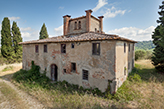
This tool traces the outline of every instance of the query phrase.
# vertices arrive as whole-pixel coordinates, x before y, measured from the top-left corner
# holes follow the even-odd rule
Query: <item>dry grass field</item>
[[[73,108],[99,108],[97,109],[106,108],[138,108],[149,109],[147,108],[156,109],[164,109],[164,74],[160,74],[155,70],[153,65],[152,65],[150,60],[140,60],[136,62],[135,63],[135,68],[132,73],[124,84],[118,91],[116,95],[120,98],[118,99],[106,98],[101,96],[97,96],[92,94],[88,94],[88,93],[81,94],[75,91],[70,91],[74,93],[71,93],[67,90],[73,90],[66,85],[64,86],[66,90],[62,90],[61,91],[62,87],[58,85],[54,88],[50,89],[45,88],[33,82],[33,84],[25,83],[19,83],[11,79],[13,73],[21,69],[21,64],[11,65],[7,65],[13,67],[8,67],[6,66],[0,67],[0,108],[19,108],[17,109],[28,108],[68,108],[72,109]],[[30,101],[34,102],[36,102],[32,104]],[[133,79],[130,78],[133,76]],[[137,76],[133,75],[137,74]],[[128,92],[126,92],[127,90],[128,88]]]

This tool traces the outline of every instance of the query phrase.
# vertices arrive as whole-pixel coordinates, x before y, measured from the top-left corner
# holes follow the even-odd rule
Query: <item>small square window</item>
[[[66,53],[66,44],[61,44],[61,53]]]
[[[126,53],[126,43],[124,43],[124,53]]]
[[[37,45],[35,45],[35,52],[38,53],[39,51],[39,46]]]
[[[44,52],[47,52],[47,45],[44,45]]]
[[[71,63],[71,71],[74,72],[76,71],[76,63]]]
[[[71,48],[74,48],[74,43],[72,43],[71,46]]]
[[[63,72],[66,73],[66,69],[63,69]]]
[[[88,71],[86,70],[81,71],[83,72],[83,80],[88,80]]]
[[[95,55],[100,55],[100,43],[93,43],[92,46],[92,54]]]

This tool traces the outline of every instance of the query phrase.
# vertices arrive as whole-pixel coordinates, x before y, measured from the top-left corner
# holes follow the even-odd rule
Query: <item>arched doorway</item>
[[[53,81],[57,81],[58,74],[57,70],[58,72],[57,68],[58,69],[56,65],[54,64],[52,64],[51,67],[51,80]]]

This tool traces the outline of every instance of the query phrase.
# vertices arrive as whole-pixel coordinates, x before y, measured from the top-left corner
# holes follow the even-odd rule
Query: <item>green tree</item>
[[[160,16],[158,21],[157,19],[157,23],[159,23],[159,24],[156,28],[154,33],[153,31],[152,39],[153,37],[153,42],[155,46],[155,47],[152,58],[153,65],[155,66],[157,70],[161,70],[164,71],[164,1],[163,1],[161,6],[159,6],[160,11],[158,13]]]
[[[8,18],[6,17],[5,17],[2,22],[1,38],[1,52],[3,57],[6,58],[11,64],[13,62],[14,52],[12,44],[12,40],[10,28],[10,22]]]
[[[15,54],[15,57],[18,62],[20,62],[22,59],[22,45],[19,45],[19,42],[22,42],[22,39],[20,31],[18,26],[17,26],[16,22],[13,22],[12,28],[12,32],[13,46]]]
[[[144,59],[145,59],[146,53],[146,51],[142,49],[138,49],[140,50],[136,50],[135,53],[135,60]]]
[[[44,23],[41,29],[39,39],[44,39],[49,37],[47,31],[45,24],[46,23]]]

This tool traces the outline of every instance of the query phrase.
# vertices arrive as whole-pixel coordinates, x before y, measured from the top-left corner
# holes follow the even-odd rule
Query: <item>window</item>
[[[66,69],[63,69],[63,72],[66,73]]]
[[[83,72],[83,80],[88,80],[88,71],[86,70],[81,71]]]
[[[47,52],[47,45],[44,45],[44,52]]]
[[[71,46],[71,48],[74,48],[74,43],[72,43]]]
[[[95,55],[100,55],[100,43],[93,43],[92,48],[92,54]]]
[[[124,68],[124,75],[126,75],[126,70],[127,70],[125,66]]]
[[[79,21],[79,29],[81,29],[81,21]]]
[[[134,52],[134,43],[133,45],[133,48],[132,48]]]
[[[61,44],[61,53],[66,53],[66,44]]]
[[[75,22],[75,31],[77,28],[77,22]]]
[[[35,52],[38,53],[39,51],[39,46],[37,45],[35,45]]]
[[[95,32],[97,32],[97,28],[95,28]]]
[[[124,53],[126,53],[126,43],[124,43]]]
[[[76,63],[71,63],[71,71],[74,72],[76,71]]]
[[[130,53],[130,43],[128,46],[129,51]]]

